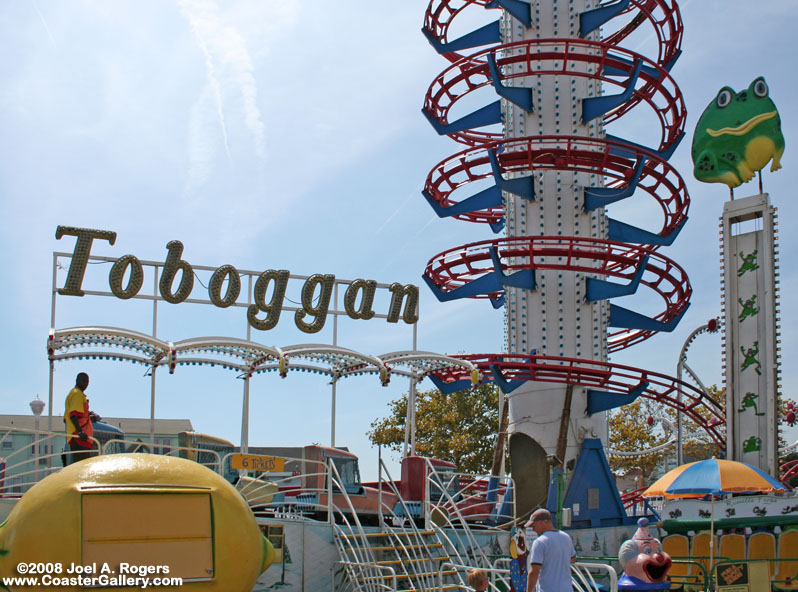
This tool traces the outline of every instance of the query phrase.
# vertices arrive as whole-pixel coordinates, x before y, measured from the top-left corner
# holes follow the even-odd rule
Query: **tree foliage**
[[[499,390],[495,385],[489,383],[447,395],[435,390],[416,392],[416,454],[423,456],[433,457],[455,463],[460,471],[484,474],[490,472],[499,424],[498,408]],[[404,440],[408,397],[404,396],[389,403],[388,415],[371,423],[371,429],[367,434],[373,444],[385,445],[392,450],[401,451]]]
[[[665,442],[669,436],[656,427],[648,425],[646,418],[655,416],[661,411],[656,403],[649,399],[638,398],[636,401],[612,412],[609,419],[610,449],[625,452],[641,451],[653,448]],[[620,456],[610,455],[608,460],[613,471],[621,473],[625,473],[634,468],[640,468],[643,472],[644,478],[648,478],[662,459],[662,452],[640,456]]]
[[[639,398],[633,403],[612,411],[609,421],[610,448],[619,451],[644,451],[665,443],[673,435],[666,431],[657,423],[648,426],[648,417],[667,419],[675,427],[677,414],[676,410],[650,399]],[[683,455],[686,463],[722,455],[725,451],[719,449],[707,433],[688,418],[683,415]],[[613,471],[624,473],[638,466],[644,472],[644,479],[648,480],[660,466],[666,454],[675,457],[675,444],[664,451],[638,456],[610,456],[609,461]],[[707,394],[725,410],[725,390],[713,385],[707,388]],[[709,419],[709,413],[699,407],[696,412]]]

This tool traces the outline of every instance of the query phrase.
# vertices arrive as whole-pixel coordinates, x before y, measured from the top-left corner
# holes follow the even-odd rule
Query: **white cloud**
[[[191,158],[190,171],[187,187],[194,188],[207,177],[210,160],[202,157],[207,155],[207,139],[197,132],[208,128],[195,118],[207,117],[207,110],[203,107],[209,93],[214,98],[215,114],[221,129],[222,141],[228,160],[232,161],[225,112],[224,96],[229,85],[233,85],[240,94],[243,122],[251,137],[254,151],[259,160],[264,160],[266,156],[265,130],[257,101],[258,95],[253,62],[247,49],[245,40],[236,28],[223,22],[217,5],[210,0],[179,0],[178,5],[182,14],[189,23],[193,34],[204,58],[207,80],[207,86],[197,100],[190,123],[190,141],[202,144],[198,147],[190,146]]]

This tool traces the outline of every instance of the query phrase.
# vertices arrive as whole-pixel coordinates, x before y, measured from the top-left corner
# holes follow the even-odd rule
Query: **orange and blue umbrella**
[[[643,497],[689,498],[702,497],[708,495],[741,494],[784,492],[789,491],[783,484],[756,467],[740,462],[713,458],[679,466],[667,473],[642,493]]]

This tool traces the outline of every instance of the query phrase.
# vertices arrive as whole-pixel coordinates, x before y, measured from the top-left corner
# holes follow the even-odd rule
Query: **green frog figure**
[[[768,85],[763,77],[757,77],[747,89],[737,93],[729,87],[723,87],[701,115],[695,130],[692,147],[692,155],[695,177],[700,181],[710,183],[716,182],[726,184],[732,189],[750,180],[772,159],[771,172],[781,168],[781,160],[785,147],[778,110],[769,96]]]

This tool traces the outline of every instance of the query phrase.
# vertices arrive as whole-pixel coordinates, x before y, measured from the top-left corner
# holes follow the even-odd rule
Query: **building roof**
[[[126,434],[150,434],[150,420],[146,418],[129,418],[101,417],[104,422],[120,428]],[[176,434],[182,431],[194,431],[190,419],[155,419],[155,434]],[[35,419],[33,415],[0,415],[0,426],[30,430],[35,430]],[[61,432],[64,428],[62,416],[53,416],[53,432]],[[47,430],[48,416],[42,416],[39,423],[40,430]]]
[[[102,419],[105,423],[118,427],[126,434],[148,434],[150,431],[150,418],[123,418],[107,417],[103,416]],[[155,419],[155,433],[160,434],[174,434],[185,431],[193,431],[193,427],[190,419]]]

